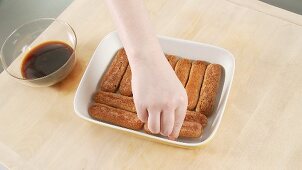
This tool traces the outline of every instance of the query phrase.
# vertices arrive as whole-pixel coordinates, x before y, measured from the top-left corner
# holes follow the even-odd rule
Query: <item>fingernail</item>
[[[159,134],[160,132],[156,130],[152,129],[152,131],[149,127],[149,129],[151,132],[151,133],[155,134]]]
[[[164,132],[160,132],[160,134],[164,136],[168,136],[169,135],[166,131]]]

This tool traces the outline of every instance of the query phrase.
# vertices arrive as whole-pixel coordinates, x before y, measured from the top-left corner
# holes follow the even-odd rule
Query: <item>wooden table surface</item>
[[[93,124],[85,121],[76,116],[73,109],[73,100],[76,88],[88,62],[98,44],[105,35],[115,29],[103,1],[99,0],[76,0],[58,17],[68,22],[74,27],[78,37],[78,46],[77,51],[78,62],[72,74],[62,82],[54,86],[45,88],[34,88],[25,86],[13,80],[4,72],[0,74],[0,161],[3,165],[13,169],[206,169],[302,169],[302,163],[302,16],[297,15],[268,5],[255,0],[189,0],[185,1],[167,0],[151,0],[145,1],[153,22],[159,34],[217,45],[227,49],[233,53],[236,59],[236,69],[233,84],[221,126],[213,140],[204,148],[192,150],[178,148],[153,142]]]

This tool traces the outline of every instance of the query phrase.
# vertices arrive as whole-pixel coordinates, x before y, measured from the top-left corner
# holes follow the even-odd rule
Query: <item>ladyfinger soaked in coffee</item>
[[[197,105],[200,93],[200,91],[204,76],[207,65],[205,62],[201,61],[194,61],[192,64],[190,72],[188,81],[186,86],[186,90],[188,97],[188,110],[195,110],[196,105]]]
[[[134,103],[132,97],[129,97],[114,93],[100,91],[96,93],[93,98],[96,103],[99,103],[107,105],[113,107],[121,109],[132,112],[136,112]],[[203,127],[205,127],[207,123],[207,117],[204,115],[198,112],[192,111],[187,111],[185,117],[185,121],[191,121],[200,123]]]
[[[131,81],[132,74],[131,72],[130,65],[128,65],[127,69],[120,83],[119,89],[119,93],[126,96],[132,96]]]
[[[180,131],[179,137],[192,138],[196,138],[201,137],[201,136],[203,133],[203,128],[201,124],[196,122],[191,122],[185,121],[182,126],[181,130]]]
[[[176,64],[179,58],[173,55],[169,55],[167,54],[165,55],[172,68],[175,69]]]
[[[125,50],[124,49],[120,49],[117,53],[111,64],[105,73],[101,80],[100,89],[103,91],[112,92],[116,92],[120,83],[121,80],[125,72],[128,65],[128,62]]]
[[[136,112],[134,103],[132,97],[125,96],[115,93],[99,91],[94,95],[93,100],[97,103],[106,104],[106,105],[117,108],[132,112]]]
[[[127,96],[132,96],[131,79],[132,76],[130,75],[132,74],[131,71],[130,65],[128,65],[127,69],[120,83],[120,85],[119,90],[120,94]],[[167,58],[169,62],[173,69],[174,69],[176,64],[178,60],[178,57],[171,55],[166,55]]]
[[[206,116],[205,115],[200,113],[200,112],[191,111],[187,111],[185,116],[185,120],[183,121],[196,122],[201,124],[203,128],[206,126],[208,121]]]
[[[97,120],[108,122],[116,125],[135,130],[140,130],[143,126],[144,123],[140,121],[135,113],[112,107],[103,104],[95,103],[89,107],[89,115],[93,118]]]
[[[212,113],[214,109],[215,104],[217,95],[219,89],[221,78],[222,71],[222,67],[218,64],[210,64],[209,66],[208,64],[205,74],[204,79],[201,90],[199,99],[198,104],[196,108],[196,111],[205,114],[206,116],[210,116]]]
[[[197,138],[201,136],[203,132],[203,129],[200,123],[194,122],[184,121],[184,122],[181,128],[179,135],[179,137],[188,138]],[[144,126],[144,131],[149,134],[154,134],[148,129],[148,125],[146,122]]]
[[[185,88],[185,86],[186,84],[189,76],[191,65],[191,64],[190,60],[186,59],[179,59],[177,63],[176,64],[175,68],[175,72],[177,76]]]

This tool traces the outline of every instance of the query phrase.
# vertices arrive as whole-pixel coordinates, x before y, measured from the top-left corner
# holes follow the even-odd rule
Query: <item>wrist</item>
[[[149,64],[154,65],[156,61],[157,63],[159,60],[159,62],[164,58],[164,54],[161,48],[159,47],[152,46],[148,45],[142,45],[139,47],[131,48],[126,48],[126,50],[129,62],[132,67],[137,67],[135,66],[139,65]]]

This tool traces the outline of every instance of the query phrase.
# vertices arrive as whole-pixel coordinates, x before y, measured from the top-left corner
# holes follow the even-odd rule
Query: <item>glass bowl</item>
[[[13,78],[27,85],[34,86],[50,86],[64,79],[72,70],[76,62],[75,50],[77,43],[77,37],[72,27],[67,23],[58,19],[48,18],[40,18],[42,19],[37,19],[24,24],[12,32],[5,41],[1,48],[1,59],[4,70]],[[56,53],[48,53],[48,58],[39,58],[43,54],[34,56],[37,51],[48,44],[56,44],[56,43],[69,49],[69,53],[65,54],[65,58],[64,58]],[[32,76],[29,76],[25,73],[30,73],[30,69],[34,69],[33,72],[42,72],[41,74]],[[43,56],[47,52],[53,52],[60,48],[52,47],[51,51],[44,51]],[[41,71],[49,69],[46,74]],[[53,66],[53,62],[57,62],[57,64]],[[47,68],[52,66],[52,70]],[[38,67],[29,67],[34,65]],[[33,60],[35,56],[35,60]]]

